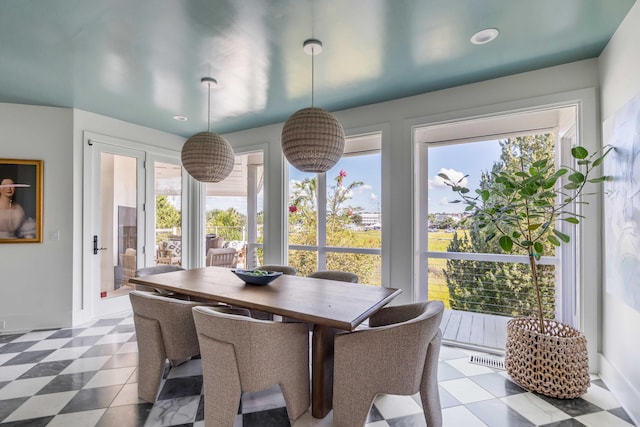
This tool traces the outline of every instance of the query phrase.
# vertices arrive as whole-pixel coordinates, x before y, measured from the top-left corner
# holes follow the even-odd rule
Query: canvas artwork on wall
[[[613,117],[604,122],[604,142],[614,148],[605,159],[604,172],[608,177],[605,183],[605,217],[604,224],[606,261],[605,259],[606,287],[607,292],[616,296],[636,311],[640,311],[640,93],[622,107]]]
[[[42,243],[42,225],[43,217],[42,213],[43,181],[43,161],[37,160],[0,159],[0,243]]]

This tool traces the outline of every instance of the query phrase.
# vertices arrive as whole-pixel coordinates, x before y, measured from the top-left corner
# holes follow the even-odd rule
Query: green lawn
[[[442,300],[446,308],[450,308],[449,299],[449,293],[444,274],[444,270],[446,267],[446,260],[442,259],[430,259],[428,266],[428,279],[429,287],[428,298]],[[446,252],[450,241],[453,239],[453,232],[438,231],[438,232],[428,232],[428,247],[429,251]],[[459,236],[467,231],[459,230],[458,232]]]

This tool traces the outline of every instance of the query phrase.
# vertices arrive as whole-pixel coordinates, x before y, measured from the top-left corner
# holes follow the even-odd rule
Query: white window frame
[[[328,253],[344,253],[374,255],[382,256],[382,248],[359,248],[349,247],[327,246],[326,239],[326,231],[327,201],[326,197],[327,191],[327,184],[326,173],[316,173],[317,181],[316,195],[317,205],[317,245],[292,245],[287,243],[287,257],[290,250],[299,250],[317,252],[317,270],[326,270],[326,259]],[[350,139],[355,142],[345,144],[345,150],[343,157],[357,156],[378,153],[382,153],[383,130],[369,131],[371,132],[353,133],[346,137],[347,142]],[[366,141],[367,137],[377,137],[376,143],[357,143],[361,139]],[[381,156],[381,161],[380,168],[383,169],[383,160]],[[291,166],[286,162],[287,170]],[[287,190],[289,180],[287,173]],[[384,183],[382,183],[381,192],[384,187]],[[289,200],[288,190],[286,200]],[[320,218],[325,218],[325,221],[321,221]],[[383,284],[384,280],[381,280],[381,287]],[[287,222],[287,230],[288,232],[288,220]]]
[[[576,103],[567,103],[558,105],[535,107],[515,112],[499,112],[483,117],[470,117],[443,123],[435,123],[413,126],[414,133],[432,127],[432,140],[422,140],[414,135],[416,147],[416,201],[415,205],[416,247],[414,297],[418,300],[426,300],[428,293],[428,275],[427,260],[431,258],[528,263],[528,257],[520,255],[434,252],[428,251],[428,189],[426,185],[428,181],[427,159],[429,144],[468,143],[497,139],[501,139],[526,134],[554,133],[556,140],[556,165],[567,164],[571,161],[570,148],[578,140],[577,125],[580,114],[580,105]],[[539,265],[553,265],[556,270],[556,319],[573,326],[579,327],[580,315],[580,292],[577,279],[579,272],[579,234],[576,227],[571,227],[559,220],[556,227],[571,236],[571,242],[560,247],[554,256],[541,257]],[[523,115],[525,122],[528,115],[548,111],[560,110],[573,106],[576,115],[572,118],[573,126],[559,135],[557,126],[552,127],[540,126],[545,121],[536,117],[529,126],[522,126],[516,116]],[[507,119],[515,117],[514,124],[500,125],[495,126],[496,131],[487,131],[484,127],[482,135],[465,134],[465,126],[474,122]],[[460,124],[459,130],[454,128]]]

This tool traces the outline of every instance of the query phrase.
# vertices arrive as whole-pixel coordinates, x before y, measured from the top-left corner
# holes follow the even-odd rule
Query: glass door
[[[154,225],[153,229],[154,243],[153,263],[148,259],[147,265],[170,265],[179,266],[183,265],[182,212],[182,169],[180,165],[169,160],[152,160],[153,169],[153,200],[155,204],[155,213],[153,219]]]
[[[85,261],[86,272],[84,289],[85,295],[84,300],[90,317],[94,318],[129,309],[128,293],[136,287],[128,280],[134,276],[137,268],[143,265],[144,231],[143,198],[144,178],[144,152],[90,140],[85,160],[87,178],[85,190],[85,206],[88,222],[88,229],[86,234]]]

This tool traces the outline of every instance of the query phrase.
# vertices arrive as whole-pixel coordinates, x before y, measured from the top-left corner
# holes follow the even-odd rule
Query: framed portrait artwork
[[[0,159],[0,243],[42,243],[43,215],[42,211],[43,201],[43,160]]]

